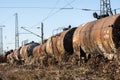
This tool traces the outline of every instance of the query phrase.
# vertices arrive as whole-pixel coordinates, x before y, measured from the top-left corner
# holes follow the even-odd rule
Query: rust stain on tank
[[[81,47],[83,51],[87,54],[91,54],[96,53],[102,54],[106,57],[108,58],[112,58],[114,56],[112,55],[116,53],[116,50],[119,46],[120,48],[119,40],[120,42],[120,33],[119,35],[120,31],[120,14],[112,16],[111,16],[101,19],[90,22],[87,23],[79,26],[76,30],[74,34],[73,39],[74,52],[80,52],[79,47]]]

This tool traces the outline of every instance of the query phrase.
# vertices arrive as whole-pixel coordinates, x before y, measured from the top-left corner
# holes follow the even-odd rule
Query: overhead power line
[[[42,37],[40,36],[37,34],[36,34],[29,30],[23,27],[21,27],[21,28],[30,33],[38,37]]]
[[[47,17],[51,15],[54,10],[55,9],[51,9],[47,16]],[[60,0],[57,0],[54,6],[54,8],[56,8]]]
[[[42,22],[46,20],[54,15],[64,9],[73,9],[73,7],[71,8],[72,7],[68,8],[65,8],[69,5],[71,4],[76,0],[72,0],[71,2],[66,4],[66,5],[61,8],[60,8],[52,14],[43,19]]]
[[[63,1],[67,2],[68,5],[72,8],[74,7],[66,0]]]
[[[72,1],[62,7],[59,8],[58,7],[54,7],[54,9],[57,9],[58,8],[58,10],[54,12],[54,13],[49,15],[42,20],[42,21],[37,23],[36,25],[32,26],[33,27],[38,25],[42,22],[43,22],[49,18],[56,14],[62,10],[75,9],[72,7],[66,7],[71,4],[76,0],[72,0]]]
[[[30,8],[31,8],[38,9],[36,8],[41,9],[74,9],[87,11],[99,11],[101,10],[88,9],[84,9],[72,7],[65,8],[61,7],[17,7],[13,6],[15,7],[0,7],[1,9],[4,8],[8,9],[9,8],[13,9],[18,8],[27,8],[25,9]],[[115,10],[120,10],[120,8],[114,8],[116,9],[112,9]]]
[[[100,11],[100,10],[88,9],[86,9],[74,8],[75,9],[86,11]],[[116,10],[120,10],[120,8],[115,8],[117,9],[112,9],[112,11]]]
[[[5,8],[3,9],[7,8],[5,9],[12,8],[10,9],[21,8],[33,8],[38,9],[36,8],[41,9],[59,9],[63,7],[18,7],[12,6],[14,7],[0,7],[1,8]]]
[[[120,8],[115,8],[117,9],[113,9],[116,10],[120,10]]]
[[[78,10],[89,11],[99,11],[101,10],[97,10],[87,9],[80,9]]]

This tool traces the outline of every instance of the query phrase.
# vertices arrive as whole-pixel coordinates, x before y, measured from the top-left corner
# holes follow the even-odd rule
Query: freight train
[[[28,58],[31,57],[35,60],[33,61],[40,61],[41,64],[47,63],[49,64],[55,62],[59,62],[59,63],[64,60],[67,61],[71,55],[75,55],[78,59],[90,60],[88,59],[96,55],[101,55],[108,59],[108,60],[112,60],[112,59],[117,57],[117,51],[120,46],[120,14],[118,14],[116,15],[110,16],[96,20],[83,24],[77,27],[65,29],[61,32],[48,38],[49,39],[44,40],[44,43],[42,44],[35,45],[35,42],[27,44],[18,49],[11,51],[11,53],[7,55],[7,61],[11,63],[12,61],[12,63],[16,61],[22,61],[26,62],[30,59]]]

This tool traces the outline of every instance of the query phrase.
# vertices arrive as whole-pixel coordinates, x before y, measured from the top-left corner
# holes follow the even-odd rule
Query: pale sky
[[[28,32],[20,28],[23,27],[27,27],[25,28],[39,35],[41,34],[40,29],[37,29],[37,27],[41,27],[41,22],[45,23],[44,24],[44,38],[48,38],[51,36],[52,36],[54,30],[61,27],[67,27],[68,25],[72,25],[72,27],[77,26],[78,26],[83,23],[85,23],[89,21],[95,20],[92,15],[94,11],[84,11],[81,9],[86,9],[99,10],[100,8],[100,0],[0,0],[0,25],[5,25],[5,27],[3,29],[3,42],[4,50],[10,49],[14,49],[15,43],[15,13],[18,13],[18,17],[19,31],[19,45],[21,45],[21,42],[24,40],[40,42],[41,40],[40,38],[32,34],[20,34],[23,33],[28,33]],[[120,0],[111,0],[111,5],[113,10],[114,9],[119,8],[120,8]],[[118,9],[116,13],[120,13],[120,10]],[[98,14],[101,12],[97,11]]]

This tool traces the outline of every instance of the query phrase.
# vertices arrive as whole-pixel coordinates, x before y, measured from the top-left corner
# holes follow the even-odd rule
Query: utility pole
[[[18,49],[19,47],[19,35],[18,22],[18,15],[19,14],[15,13],[15,49]]]
[[[0,54],[4,53],[3,52],[3,31],[2,27],[5,27],[5,25],[1,25],[3,26],[0,26]]]
[[[41,23],[41,41],[43,45],[44,34],[43,29],[43,23]]]

